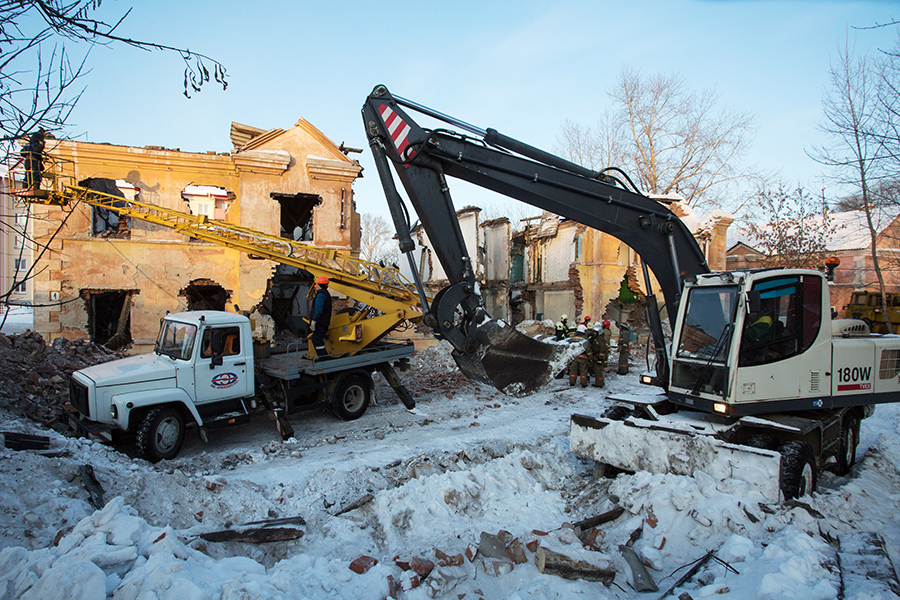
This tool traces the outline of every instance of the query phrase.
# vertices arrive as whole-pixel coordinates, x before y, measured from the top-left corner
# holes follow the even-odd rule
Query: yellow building
[[[280,312],[286,326],[304,310],[305,290],[310,282],[304,273],[285,272],[273,281],[275,264],[207,243],[194,241],[170,229],[142,222],[120,223],[116,215],[86,205],[61,208],[33,205],[36,255],[47,246],[38,263],[34,281],[35,329],[49,340],[61,336],[71,339],[86,337],[103,344],[115,336],[117,342],[132,343],[134,352],[148,351],[154,344],[160,318],[167,312],[203,308],[251,310],[267,297],[268,306]],[[117,188],[127,197],[181,211],[204,215],[286,238],[309,240],[320,246],[358,252],[360,229],[351,186],[362,170],[358,163],[307,121],[301,119],[290,129],[263,129],[232,123],[230,135],[235,148],[229,153],[192,153],[158,147],[136,147],[47,139],[46,150],[57,183],[79,183],[92,177],[115,180]]]

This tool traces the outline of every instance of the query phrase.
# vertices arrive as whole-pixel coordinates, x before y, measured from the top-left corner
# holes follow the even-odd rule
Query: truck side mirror
[[[210,367],[212,369],[217,366],[223,366],[223,358],[221,354],[213,354],[211,358]]]

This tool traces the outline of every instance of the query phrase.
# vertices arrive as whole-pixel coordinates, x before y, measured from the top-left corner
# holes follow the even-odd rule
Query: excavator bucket
[[[517,397],[529,395],[543,387],[576,356],[583,351],[582,345],[552,340],[544,341],[533,338],[516,330],[513,326],[501,320],[487,320],[468,333],[467,342],[470,352],[464,353],[454,350],[452,354],[460,369],[467,377],[492,385],[505,394]]]

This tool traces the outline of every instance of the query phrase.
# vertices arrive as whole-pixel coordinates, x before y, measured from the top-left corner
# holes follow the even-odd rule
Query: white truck
[[[264,407],[273,413],[283,439],[294,435],[286,416],[301,409],[330,406],[337,416],[348,421],[362,416],[371,400],[374,371],[381,372],[409,409],[415,405],[395,374],[392,362],[404,368],[414,351],[413,343],[378,342],[353,355],[318,358],[308,357],[306,345],[276,348],[269,343],[253,340],[250,318],[239,314],[216,311],[194,311],[165,315],[152,353],[125,358],[76,371],[70,379],[70,422],[76,430],[111,441],[134,435],[138,455],[152,462],[175,457],[181,448],[188,425],[196,425],[204,442],[210,429],[247,422],[254,411]]]

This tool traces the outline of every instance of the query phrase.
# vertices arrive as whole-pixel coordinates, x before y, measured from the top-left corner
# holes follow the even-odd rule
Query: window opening
[[[188,185],[181,191],[182,199],[187,204],[188,211],[194,215],[203,215],[216,220],[225,220],[228,211],[236,198],[235,194],[222,187],[205,185]]]
[[[300,193],[296,194],[286,194],[274,192],[270,196],[280,203],[280,221],[281,237],[288,239],[300,241],[313,241],[313,210],[323,200],[317,195]]]
[[[230,292],[218,284],[211,280],[193,280],[184,288],[179,293],[180,296],[185,297],[188,311],[202,310],[211,310],[224,311],[227,303],[231,296]]]
[[[126,217],[122,217],[117,213],[108,209],[99,207],[92,207],[92,235],[98,237],[121,239],[131,239],[131,220]],[[114,180],[102,178],[90,178],[78,182],[80,186],[106,194],[121,197],[123,201],[113,201],[113,207],[126,207],[126,200],[134,200],[139,193],[139,189],[123,180]]]
[[[114,350],[122,349],[129,345],[132,341],[130,329],[130,313],[133,291],[126,290],[106,291],[95,291],[87,290],[81,293],[85,299],[88,316],[88,326],[90,341]]]

